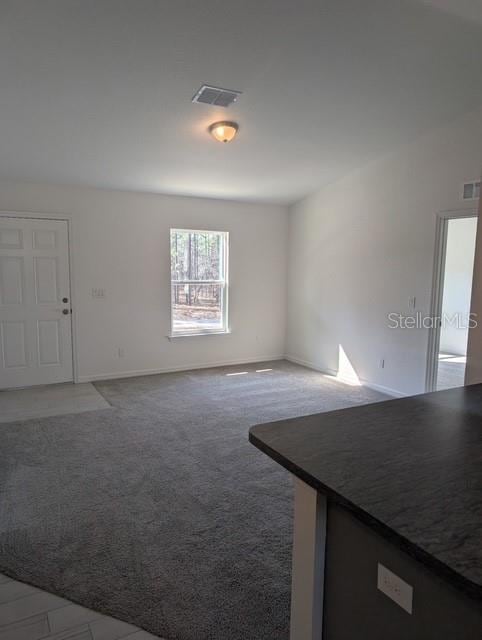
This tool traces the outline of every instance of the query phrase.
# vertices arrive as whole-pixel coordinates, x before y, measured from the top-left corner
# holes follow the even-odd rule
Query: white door
[[[0,389],[72,381],[73,377],[68,232],[68,226],[66,221],[0,217]]]

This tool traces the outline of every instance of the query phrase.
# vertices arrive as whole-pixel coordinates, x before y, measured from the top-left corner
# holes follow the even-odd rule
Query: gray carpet
[[[146,377],[95,384],[114,409],[0,425],[0,570],[14,577],[137,625],[171,640],[283,640],[288,638],[292,512],[290,475],[248,443],[248,427],[256,423],[385,399],[381,395],[363,388],[346,386],[307,369],[281,361],[262,364]],[[260,368],[273,368],[269,372],[255,373]],[[247,375],[225,375],[248,370]]]
[[[437,385],[437,390],[441,390],[464,386],[466,365],[465,362],[456,362],[460,358],[456,356],[452,359],[448,358],[444,360],[439,360],[438,364]]]

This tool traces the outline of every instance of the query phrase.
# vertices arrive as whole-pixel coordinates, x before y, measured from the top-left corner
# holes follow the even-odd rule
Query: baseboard
[[[319,366],[312,362],[304,360],[294,356],[290,355],[285,355],[285,359],[292,363],[297,364],[330,376],[337,377],[337,371],[330,369],[326,367],[323,368]]]
[[[395,398],[402,398],[407,396],[408,394],[402,392],[391,388],[364,380],[361,380],[362,384],[366,387],[392,397]]]
[[[350,380],[345,380],[338,376],[338,372],[336,370],[324,367],[321,367],[312,362],[308,361],[289,355],[285,355],[285,359],[293,363],[312,369],[329,376],[335,377],[342,383],[350,384]],[[397,390],[360,378],[360,382],[363,386],[395,398],[405,397],[407,394]]]
[[[184,365],[176,367],[136,370],[79,376],[76,382],[81,383],[143,376],[213,368],[227,366],[235,366],[260,362],[275,361],[284,359],[291,362],[333,377],[342,383],[350,384],[350,381],[339,378],[336,370],[320,366],[310,361],[304,360],[291,355],[278,355],[276,356],[269,356],[220,361],[209,363],[200,363]],[[395,398],[406,396],[406,394],[394,389],[362,379],[360,379],[361,384],[366,387]]]
[[[272,356],[246,358],[235,360],[229,360],[210,363],[182,365],[178,367],[173,367],[153,369],[135,370],[120,372],[114,372],[102,374],[96,374],[84,376],[79,376],[77,380],[78,383],[92,382],[106,380],[127,378],[168,373],[172,373],[186,371],[213,368],[227,366],[233,366],[281,360],[285,359],[284,355]]]

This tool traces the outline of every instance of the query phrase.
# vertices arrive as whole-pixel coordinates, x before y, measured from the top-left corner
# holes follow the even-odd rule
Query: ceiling
[[[421,0],[426,4],[445,11],[465,19],[477,21],[482,25],[482,0]]]
[[[290,203],[421,134],[482,105],[482,25],[434,8],[464,7],[466,19],[472,0],[193,0],[0,0],[0,178],[86,185],[144,191],[286,203]],[[238,102],[227,110],[191,103],[191,97],[203,82],[244,91]],[[240,122],[239,138],[227,146],[216,142],[205,132],[210,122],[228,118]]]

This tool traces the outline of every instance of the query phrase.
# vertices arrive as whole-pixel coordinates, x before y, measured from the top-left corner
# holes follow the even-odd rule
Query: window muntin
[[[171,266],[171,335],[188,335],[227,332],[227,275],[228,233],[223,232],[171,229],[170,238]]]

